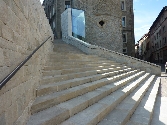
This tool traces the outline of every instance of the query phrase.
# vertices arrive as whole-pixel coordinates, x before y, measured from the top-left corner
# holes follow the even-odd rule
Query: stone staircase
[[[87,55],[82,52],[74,47],[69,45],[62,42],[56,42],[55,44],[54,53],[51,54],[46,66],[44,67],[43,72],[43,77],[40,82],[41,84],[36,90],[36,98],[31,108],[31,115],[26,125],[59,125],[57,124],[66,125],[96,125],[94,124],[103,125],[145,125],[150,124],[160,81],[160,78],[144,71],[140,71],[139,69],[134,69],[110,60],[93,55]]]

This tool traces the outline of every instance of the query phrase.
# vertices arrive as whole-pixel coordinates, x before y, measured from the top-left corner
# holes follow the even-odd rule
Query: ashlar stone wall
[[[43,8],[39,0],[0,0],[0,81],[18,65],[22,61],[38,46],[45,40],[50,36],[53,38],[53,34],[50,27],[45,15]],[[47,43],[38,50],[35,54],[18,72],[0,91],[0,125],[14,125],[12,124],[20,125],[24,125],[26,120],[30,114],[29,110],[32,103],[35,97],[35,91],[36,87],[40,84],[40,79],[42,75],[42,69],[47,59],[49,53],[52,52],[53,45],[50,38]]]

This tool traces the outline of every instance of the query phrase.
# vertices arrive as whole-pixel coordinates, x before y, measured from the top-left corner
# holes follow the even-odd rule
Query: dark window
[[[121,9],[124,10],[125,10],[125,2],[123,1],[121,1]]]
[[[165,32],[165,26],[163,26],[163,32]]]
[[[126,38],[126,34],[123,34],[123,42],[126,43],[127,42]]]
[[[124,17],[122,17],[122,26],[125,27],[126,23],[126,18]]]
[[[123,53],[127,53],[127,49],[125,47],[123,50]]]
[[[159,38],[161,34],[161,29],[159,32]]]
[[[71,2],[69,1],[65,1],[65,11],[66,9],[71,7]]]

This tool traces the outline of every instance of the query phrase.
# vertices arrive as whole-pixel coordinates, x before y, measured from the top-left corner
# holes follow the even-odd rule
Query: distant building
[[[163,63],[167,62],[167,6],[165,6],[161,11],[156,19],[153,23],[149,30],[149,33],[147,34],[147,38],[145,38],[146,36],[144,35],[139,41],[139,55],[140,55],[142,59],[152,62],[157,63]],[[144,50],[143,51],[144,47],[143,47],[146,43],[146,49]]]
[[[98,0],[81,0],[83,1],[77,0],[44,0],[43,4],[45,11],[47,17],[52,28],[54,34],[56,38],[61,38],[61,13],[63,13],[65,9],[71,7],[76,9],[80,9],[85,11],[86,21],[86,36],[85,41],[95,45],[101,46],[111,50],[126,54],[127,55],[135,57],[135,51],[134,30],[134,23],[133,4],[133,0],[125,0],[117,1],[113,2],[112,0],[106,0],[102,1]]]
[[[139,58],[143,60],[146,60],[145,56],[146,54],[146,47],[148,36],[148,34],[144,34],[140,40],[138,41],[139,45]]]
[[[139,44],[135,44],[135,58],[139,58]]]

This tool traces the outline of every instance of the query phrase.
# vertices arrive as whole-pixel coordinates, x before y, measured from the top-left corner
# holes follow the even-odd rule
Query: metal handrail
[[[27,57],[26,57],[24,61],[23,61],[10,73],[0,82],[0,91],[5,84],[6,86],[6,84],[18,71],[26,62],[30,59],[33,55],[44,43],[48,41],[49,38],[51,38],[51,36],[49,37],[39,46]]]

